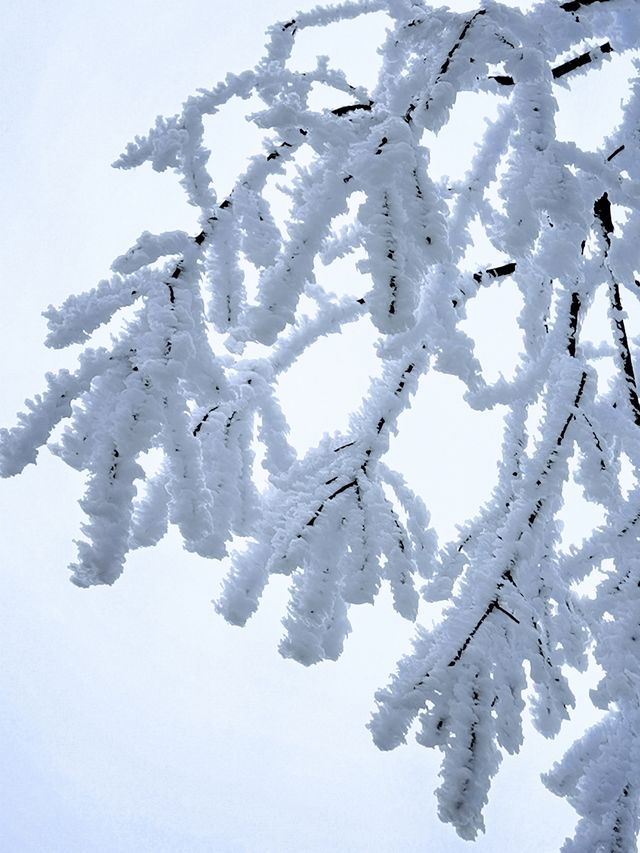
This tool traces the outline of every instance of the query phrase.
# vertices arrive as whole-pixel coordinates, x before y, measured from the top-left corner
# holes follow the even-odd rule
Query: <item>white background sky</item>
[[[305,669],[276,655],[285,590],[274,584],[256,618],[243,631],[225,625],[210,606],[224,571],[222,566],[184,554],[175,535],[153,550],[135,554],[115,587],[78,590],[68,582],[65,566],[72,560],[81,517],[76,501],[82,492],[81,477],[44,452],[37,467],[0,486],[4,576],[0,608],[0,852],[41,853],[306,853],[374,851],[549,851],[558,849],[575,821],[572,809],[544,791],[538,777],[592,717],[588,706],[552,745],[531,732],[520,758],[506,760],[492,791],[485,836],[472,848],[436,819],[437,756],[413,743],[390,754],[378,753],[365,730],[376,687],[383,685],[412,633],[384,600],[353,613],[354,631],[341,661]],[[136,133],[144,133],[158,114],[174,114],[187,95],[259,60],[267,25],[296,11],[289,0],[252,1],[234,10],[230,2],[122,0],[91,4],[77,0],[4,0],[0,36],[0,135],[2,190],[0,220],[2,424],[10,425],[25,396],[41,389],[43,372],[74,364],[75,354],[45,351],[43,308],[94,285],[143,230],[192,229],[194,220],[171,173],[117,172],[108,166]],[[395,455],[430,504],[439,529],[451,533],[455,508],[470,512],[488,494],[500,434],[494,415],[477,415],[452,427],[429,427],[432,410],[456,412],[457,388],[438,381],[420,393]],[[364,390],[366,366],[347,371],[339,347],[326,375],[292,374],[282,392],[291,408],[295,438],[303,445],[341,424],[319,422],[319,411],[357,397]],[[376,63],[373,47],[384,28],[378,18],[355,40],[355,29],[339,40],[333,30],[302,47],[311,54],[334,53],[365,83]],[[255,145],[235,113],[212,136],[216,175],[228,182]],[[462,127],[457,144],[464,148],[468,128]],[[440,442],[436,461],[428,449]]]

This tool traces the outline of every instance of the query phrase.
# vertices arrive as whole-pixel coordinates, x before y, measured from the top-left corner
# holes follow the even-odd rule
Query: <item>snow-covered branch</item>
[[[569,799],[582,818],[568,850],[635,850],[640,792],[638,642],[640,493],[623,489],[622,455],[640,465],[639,412],[635,344],[622,302],[639,282],[640,82],[631,81],[618,127],[597,151],[557,137],[558,90],[639,45],[640,27],[636,0],[545,0],[527,13],[495,2],[463,15],[402,0],[351,0],[273,25],[264,58],[252,69],[188,99],[181,110],[129,144],[115,166],[172,169],[199,217],[196,232],[145,233],[112,263],[112,278],[46,312],[52,349],[87,343],[98,328],[120,322],[110,349],[83,349],[77,370],[47,376],[47,388],[0,438],[2,476],[18,474],[59,429],[51,449],[88,479],[81,505],[86,517],[71,578],[79,587],[113,583],[125,568],[128,551],[156,544],[173,523],[190,551],[231,564],[217,608],[230,623],[243,624],[254,612],[273,573],[291,577],[281,653],[307,665],[339,656],[350,629],[349,608],[372,601],[388,582],[398,614],[419,624],[434,602],[446,602],[433,627],[419,625],[413,651],[399,662],[369,727],[381,749],[397,747],[418,720],[418,742],[443,752],[438,814],[468,840],[483,829],[482,812],[503,753],[519,751],[527,687],[534,688],[529,710],[539,731],[553,738],[574,704],[566,667],[585,668],[590,642],[605,673],[593,699],[608,714],[545,779],[551,790]],[[439,545],[425,502],[384,459],[422,380],[431,370],[458,377],[470,407],[505,411],[502,452],[491,497],[472,519],[461,519],[459,539]],[[287,413],[278,397],[279,379],[323,338],[367,317],[379,335],[370,359],[380,367],[342,432],[327,417],[325,437],[302,456],[289,442]],[[305,71],[295,70],[291,56],[297,32],[382,11],[390,17],[378,81],[371,93],[321,58]],[[209,171],[203,121],[235,97],[263,102],[250,118],[268,137],[220,202]],[[489,382],[465,319],[484,291],[500,284],[519,291],[522,341],[518,362],[496,381]],[[463,93],[501,100],[496,116],[478,136],[470,168],[452,181],[433,174],[427,143],[445,130]],[[565,550],[559,517],[565,486],[573,480],[606,520],[578,549]],[[586,318],[606,293],[616,377],[604,388],[595,363],[601,352],[583,334]],[[580,601],[574,585],[599,568],[604,575],[593,601]],[[340,107],[313,109],[310,96],[318,83],[339,96]],[[273,179],[287,177],[290,209],[283,212],[273,197]],[[332,271],[352,253],[349,287]],[[266,474],[255,476],[258,457]]]

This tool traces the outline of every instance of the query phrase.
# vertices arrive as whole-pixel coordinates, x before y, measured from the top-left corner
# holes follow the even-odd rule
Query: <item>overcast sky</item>
[[[306,853],[374,851],[549,851],[558,849],[575,822],[571,808],[544,791],[538,777],[594,715],[587,706],[551,745],[532,732],[520,757],[506,760],[492,790],[485,836],[472,848],[436,819],[437,755],[412,743],[388,754],[376,751],[365,729],[376,688],[384,684],[413,632],[384,599],[353,614],[354,631],[341,661],[306,669],[277,655],[285,588],[274,583],[259,613],[243,631],[226,625],[211,607],[224,568],[185,553],[174,534],[155,549],[133,555],[115,587],[81,590],[69,584],[66,571],[80,526],[81,477],[46,453],[19,478],[0,482],[4,575],[0,609],[0,850],[12,853],[192,853]],[[0,35],[0,135],[3,202],[0,206],[2,424],[10,426],[25,397],[41,390],[43,372],[73,365],[76,354],[45,351],[43,308],[94,285],[143,230],[191,229],[195,223],[173,176],[146,169],[121,173],[108,166],[136,133],[144,133],[159,114],[174,114],[188,94],[258,61],[269,22],[290,18],[294,7],[288,0],[250,1],[241,8],[227,2],[132,0],[90,4],[76,0],[7,0]],[[468,416],[430,467],[423,447],[439,439],[427,431],[432,406],[456,408],[459,391],[438,380],[419,392],[413,419],[393,453],[432,505],[434,519],[445,535],[453,531],[455,503],[470,513],[487,494],[501,435],[493,414]],[[301,448],[340,423],[321,423],[319,413],[332,403],[339,407],[365,389],[366,366],[348,371],[338,343],[327,372],[293,373],[282,388]],[[355,40],[355,29],[302,43],[303,53],[333,53],[365,85],[376,68],[375,46],[385,23],[376,15]],[[254,139],[233,112],[213,133],[214,171],[224,193]]]

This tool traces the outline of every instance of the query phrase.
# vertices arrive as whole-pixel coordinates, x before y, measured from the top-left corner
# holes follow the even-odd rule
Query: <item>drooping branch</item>
[[[81,343],[123,309],[132,309],[112,350],[84,354],[78,372],[49,378],[47,391],[3,438],[2,471],[11,475],[27,464],[61,419],[67,422],[57,453],[89,478],[83,505],[88,518],[73,578],[82,586],[115,581],[129,549],[157,543],[171,522],[180,529],[186,548],[216,560],[233,553],[218,608],[231,623],[243,624],[255,610],[272,574],[288,575],[290,591],[281,653],[307,665],[338,657],[350,629],[349,608],[374,601],[384,581],[390,583],[396,612],[412,621],[418,617],[422,578],[425,602],[448,601],[443,618],[419,632],[414,653],[401,661],[372,726],[377,743],[387,749],[401,743],[417,716],[420,742],[444,753],[438,813],[468,839],[482,829],[482,810],[502,753],[519,749],[528,677],[536,691],[530,706],[536,726],[547,735],[555,735],[573,700],[563,668],[583,665],[591,635],[612,674],[598,701],[638,703],[624,666],[606,657],[618,642],[635,642],[634,587],[639,495],[621,493],[619,457],[625,450],[636,464],[640,451],[617,389],[597,389],[590,361],[606,352],[582,340],[582,318],[609,273],[610,317],[634,423],[640,426],[640,402],[620,286],[634,281],[613,271],[635,269],[630,251],[616,255],[611,201],[633,207],[638,153],[638,91],[623,102],[623,122],[599,153],[557,138],[555,85],[600,64],[613,50],[603,30],[621,54],[630,48],[628,0],[602,6],[607,14],[586,14],[597,0],[548,1],[531,13],[498,4],[462,15],[398,3],[351,1],[301,14],[272,28],[267,52],[255,69],[189,99],[183,110],[128,146],[117,165],[129,168],[145,163],[175,171],[199,217],[197,233],[142,234],[133,249],[115,261],[111,280],[47,313],[53,347]],[[464,406],[505,415],[502,453],[494,489],[454,542],[439,548],[426,506],[384,459],[421,378],[430,369],[458,378]],[[362,319],[371,320],[379,335],[373,350],[381,368],[344,430],[336,433],[328,410],[325,437],[301,454],[289,442],[282,376],[326,337]],[[297,32],[383,11],[391,19],[374,100],[324,58],[304,72],[290,61]],[[236,97],[262,101],[251,121],[270,136],[221,203],[216,200],[203,143],[204,121]],[[490,122],[468,172],[444,181],[434,173],[424,146],[447,124],[461,93],[504,93],[498,118]],[[509,277],[521,303],[519,351],[494,382],[476,350],[484,332],[501,344],[501,327],[475,328],[473,301],[484,288]],[[605,511],[606,525],[569,557],[561,548],[559,512],[575,446],[576,476],[588,501]],[[609,836],[627,835],[638,780],[627,765],[612,786]],[[611,581],[598,590],[599,615],[573,604],[571,583],[604,559],[612,559]],[[313,110],[313,86],[325,85],[354,103]],[[288,209],[271,213],[272,180],[289,176]],[[474,229],[480,220],[490,245],[487,263],[477,263]],[[636,213],[616,226],[615,239],[636,239]],[[149,450],[163,455],[156,472],[143,471]],[[615,737],[633,731],[634,717],[619,724]],[[600,255],[590,251],[589,232],[600,243]],[[266,473],[254,482],[256,456]],[[335,263],[350,255],[349,273]]]
[[[474,13],[468,21],[466,21],[457,39],[448,52],[433,83],[434,88],[445,76],[455,55],[460,49],[474,22],[481,16],[486,15],[486,10],[480,9]],[[409,124],[412,120],[413,114],[417,107],[417,103],[411,102],[404,115],[404,120]],[[430,104],[429,96],[425,101],[424,106],[425,110],[429,110]]]
[[[609,269],[610,278],[609,285],[612,321],[614,325],[619,359],[628,393],[628,399],[635,424],[640,426],[640,401],[638,394],[636,379],[626,327],[619,285]],[[594,213],[600,227],[605,244],[604,257],[604,263],[607,263],[614,226],[608,193],[606,191],[594,204]]]
[[[626,327],[618,282],[609,282],[613,322],[615,326],[619,357],[627,389],[629,402],[633,418],[636,425],[640,426],[640,400],[638,396],[637,384]]]

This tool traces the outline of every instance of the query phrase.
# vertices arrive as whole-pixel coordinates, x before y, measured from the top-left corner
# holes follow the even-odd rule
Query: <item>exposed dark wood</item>
[[[552,74],[555,80],[576,69],[592,62],[592,55],[598,50],[604,54],[611,53],[613,50],[609,42],[605,42],[596,49],[584,53],[552,69]]]

